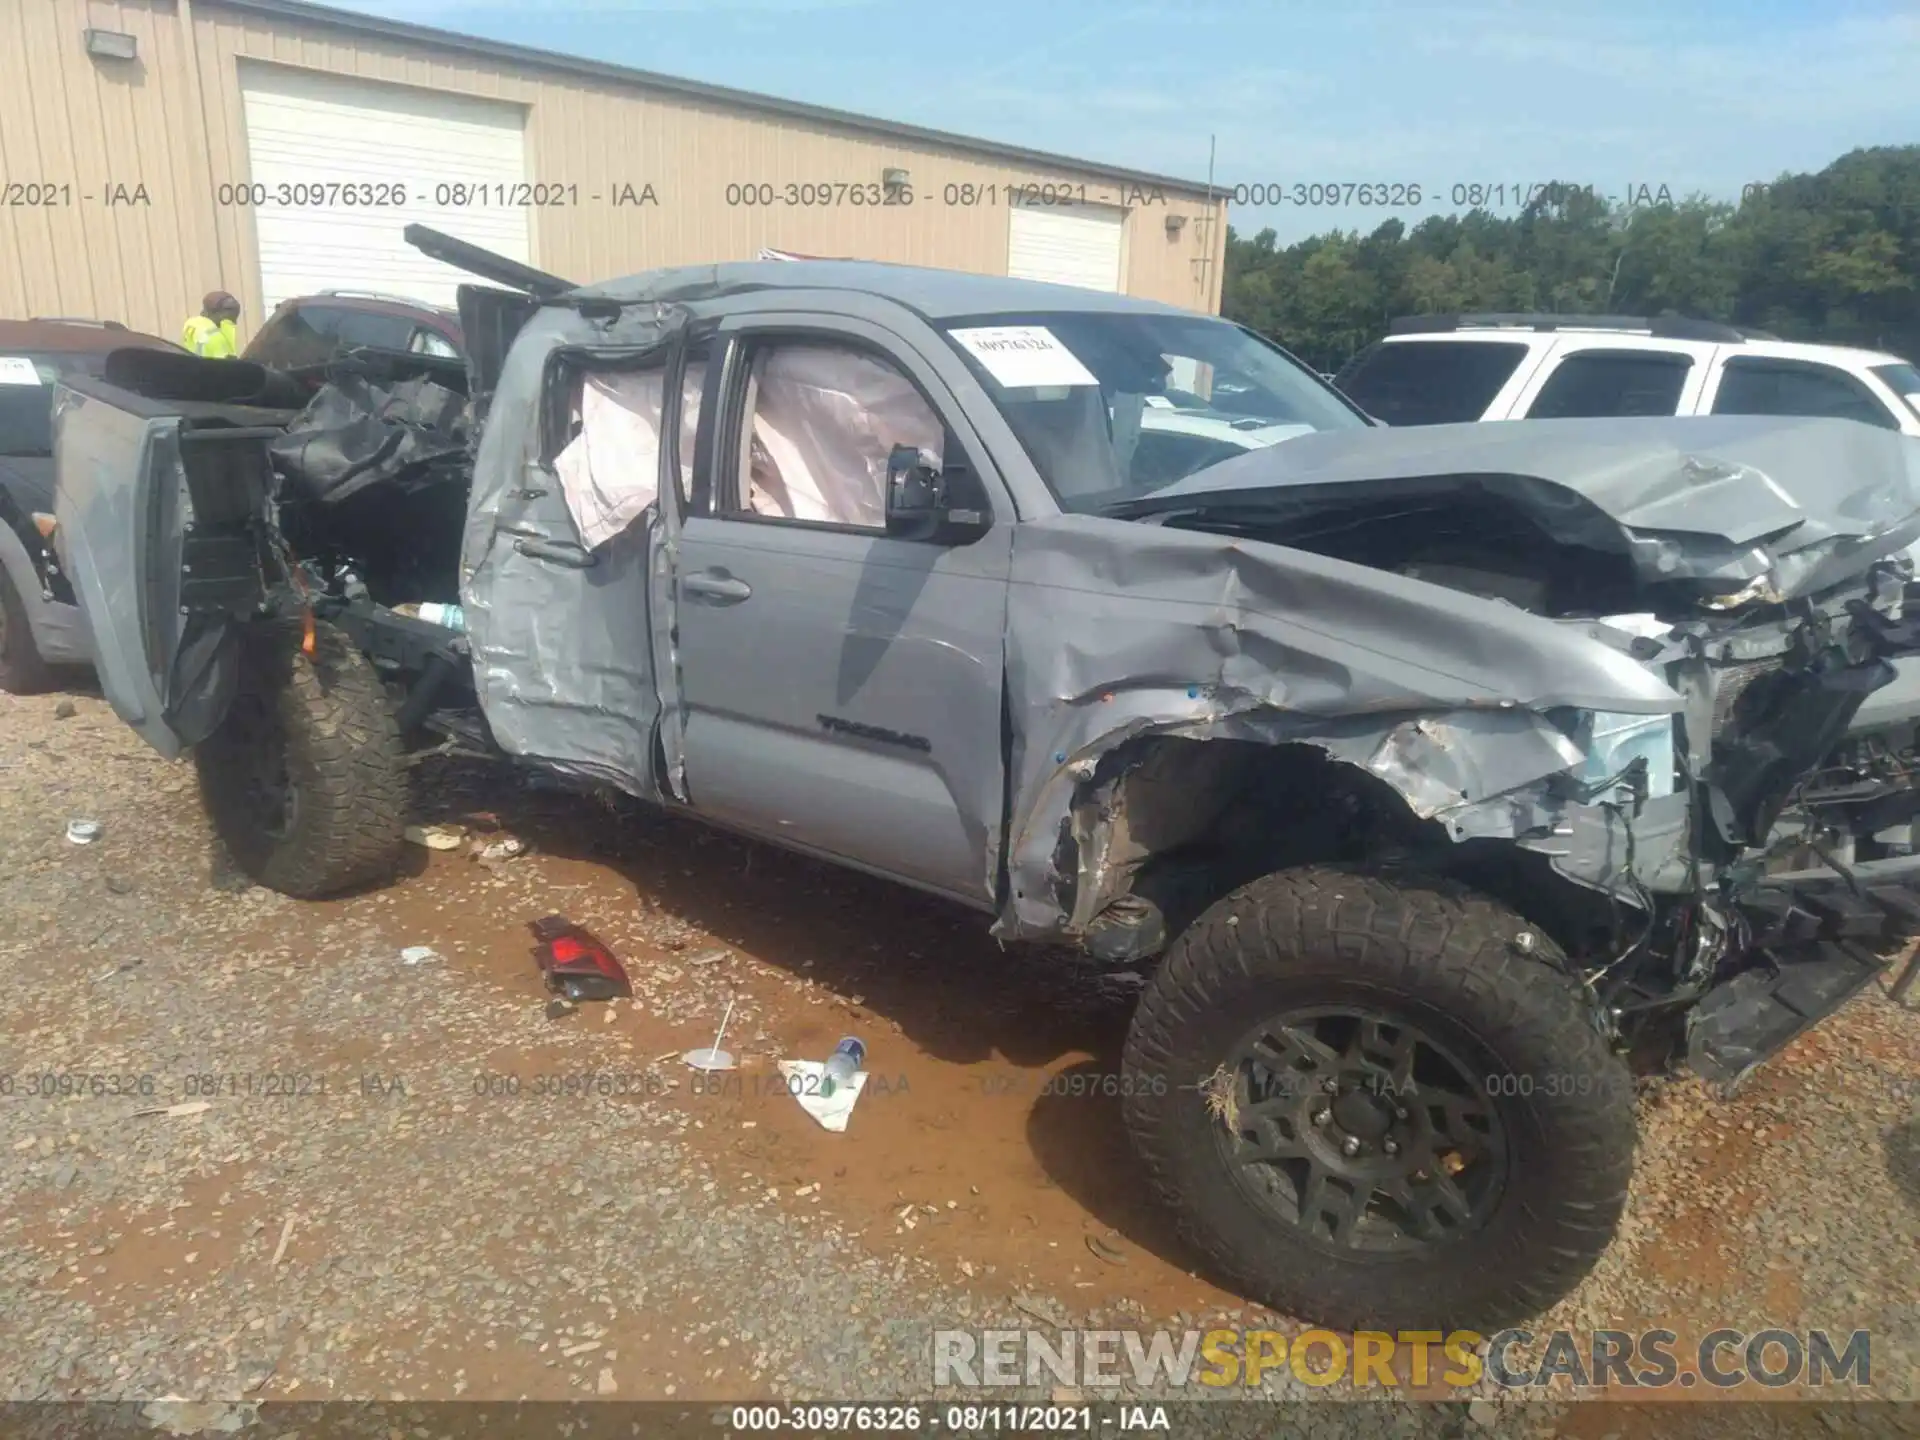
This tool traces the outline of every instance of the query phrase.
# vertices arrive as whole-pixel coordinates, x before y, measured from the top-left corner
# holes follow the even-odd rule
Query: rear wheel
[[[1218,902],[1177,941],[1137,1011],[1126,1047],[1127,1123],[1150,1178],[1191,1241],[1248,1295],[1285,1312],[1343,1328],[1486,1330],[1537,1314],[1574,1288],[1612,1240],[1631,1178],[1634,1135],[1632,1077],[1592,1023],[1589,1003],[1548,937],[1502,905],[1439,882],[1397,881],[1323,868],[1267,875]]]
[[[320,625],[311,659],[281,626],[247,636],[237,694],[218,730],[194,750],[205,807],[236,865],[258,883],[293,897],[313,898],[389,878],[397,867],[403,840],[407,785],[401,738],[375,671],[338,631]]]
[[[52,688],[54,679],[51,669],[38,650],[31,631],[24,604],[10,576],[0,568],[0,691],[18,695],[40,694]]]

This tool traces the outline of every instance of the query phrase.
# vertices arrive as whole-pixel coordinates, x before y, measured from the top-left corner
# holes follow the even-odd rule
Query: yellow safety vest
[[[203,315],[195,315],[186,322],[182,332],[182,344],[191,351],[206,358],[233,358],[238,355],[237,328],[232,320],[215,321]]]

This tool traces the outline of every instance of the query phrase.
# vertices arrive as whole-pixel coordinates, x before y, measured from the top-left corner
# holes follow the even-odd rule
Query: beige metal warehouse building
[[[1226,225],[1226,202],[1194,184],[285,0],[0,0],[0,316],[106,317],[171,336],[209,288],[228,288],[244,302],[243,335],[282,297],[327,288],[365,289],[446,302],[463,277],[403,245],[401,227],[418,220],[582,282],[664,265],[750,258],[765,248],[1060,280],[1218,312]]]

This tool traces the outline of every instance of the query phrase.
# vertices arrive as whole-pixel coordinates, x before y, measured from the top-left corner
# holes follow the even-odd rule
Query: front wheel
[[[236,865],[254,881],[292,897],[314,898],[390,878],[398,866],[404,839],[407,775],[401,737],[376,673],[339,631],[320,625],[312,658],[303,654],[284,627],[261,627],[244,637],[238,692],[218,729],[194,751],[205,807]]]
[[[1390,879],[1311,867],[1267,875],[1217,902],[1175,944],[1141,1001],[1126,1044],[1127,1125],[1152,1185],[1177,1215],[1183,1234],[1249,1297],[1292,1315],[1348,1329],[1485,1331],[1535,1315],[1571,1291],[1612,1241],[1631,1178],[1635,1137],[1632,1076],[1595,1027],[1589,1003],[1550,938],[1507,908],[1439,881]]]

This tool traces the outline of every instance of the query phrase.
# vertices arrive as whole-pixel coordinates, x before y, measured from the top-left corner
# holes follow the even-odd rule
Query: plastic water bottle
[[[841,1040],[824,1064],[821,1082],[821,1095],[831,1095],[840,1086],[847,1083],[861,1069],[866,1053],[864,1045],[859,1039],[849,1036]]]

